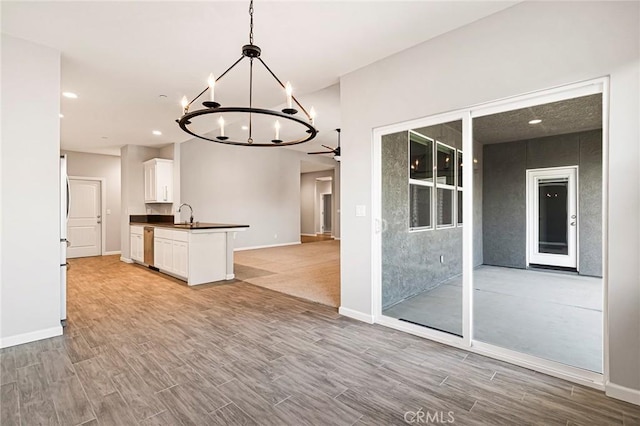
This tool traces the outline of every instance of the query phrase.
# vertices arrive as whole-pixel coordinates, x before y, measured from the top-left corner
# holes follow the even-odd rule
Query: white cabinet
[[[189,236],[187,231],[178,231],[160,228],[156,228],[154,238],[154,266],[163,271],[186,279],[188,278],[189,252]]]
[[[161,159],[157,158],[144,162],[144,194],[146,203],[173,203],[173,160]]]
[[[234,279],[233,266],[233,237],[237,231],[242,231],[245,227],[189,230],[173,228],[166,226],[154,226],[154,253],[153,266],[162,272],[169,274],[185,281],[191,286],[225,280]],[[144,263],[144,227],[132,225],[130,229],[131,247],[131,258],[138,263]]]
[[[130,258],[135,261],[144,262],[144,253],[143,230],[143,226],[130,226]]]
[[[172,241],[173,265],[173,273],[184,278],[188,278],[188,259],[189,261],[188,252],[188,242],[176,241]]]

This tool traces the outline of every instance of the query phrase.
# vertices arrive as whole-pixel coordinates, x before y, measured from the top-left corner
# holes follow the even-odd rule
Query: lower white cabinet
[[[233,247],[232,242],[236,229],[228,228],[214,229],[184,230],[155,226],[154,231],[154,253],[153,266],[163,272],[169,274],[185,281],[191,286],[225,280],[230,280],[234,278],[233,269]],[[144,248],[143,227],[132,225],[130,234],[131,242],[131,258],[138,263],[144,263]]]
[[[130,226],[130,256],[132,260],[140,262],[144,262],[144,251],[143,230],[143,226]]]
[[[188,271],[189,259],[189,236],[187,231],[179,231],[156,228],[154,238],[154,266],[162,271],[187,279],[189,275]]]

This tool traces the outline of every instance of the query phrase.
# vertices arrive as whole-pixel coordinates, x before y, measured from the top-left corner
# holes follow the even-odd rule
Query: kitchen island
[[[185,281],[191,286],[225,280],[230,280],[234,278],[234,262],[233,257],[235,236],[237,232],[246,230],[249,225],[209,223],[196,222],[192,224],[188,223],[175,224],[165,220],[147,221],[143,216],[132,216],[130,223],[131,257],[132,261],[170,275]]]

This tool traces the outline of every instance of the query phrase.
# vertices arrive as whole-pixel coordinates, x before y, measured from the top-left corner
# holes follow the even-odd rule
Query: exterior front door
[[[68,224],[68,236],[69,246],[67,250],[67,258],[72,258],[94,256],[98,256],[102,254],[102,231],[101,202],[101,182],[93,180],[70,179],[70,204]]]
[[[527,198],[528,258],[528,265],[535,265],[554,266],[577,269],[577,230],[578,226],[577,197],[577,167],[537,169],[527,171]]]

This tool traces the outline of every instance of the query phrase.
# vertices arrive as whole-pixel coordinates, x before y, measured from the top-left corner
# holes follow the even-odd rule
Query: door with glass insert
[[[462,192],[461,160],[457,157],[462,155],[462,121],[458,120],[381,136],[381,202],[382,234],[381,238],[382,258],[382,315],[462,337],[462,218],[458,217],[462,210]]]
[[[568,168],[528,170],[527,175],[529,199],[528,198],[529,265],[538,265],[577,268],[577,229],[578,225],[577,206],[577,187],[576,182],[577,170],[574,166]]]

